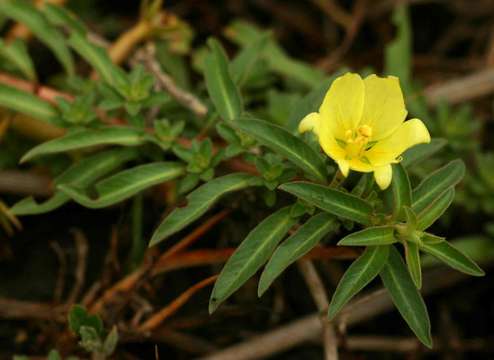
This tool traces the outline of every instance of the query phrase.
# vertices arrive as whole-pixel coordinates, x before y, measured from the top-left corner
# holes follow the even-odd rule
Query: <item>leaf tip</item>
[[[267,285],[265,281],[262,281],[262,277],[259,283],[257,292],[258,298],[262,297],[265,292],[266,292],[269,287],[269,285],[268,283]]]
[[[432,349],[433,347],[433,343],[432,338],[430,333],[429,333],[426,338],[421,338],[420,340],[428,349]]]
[[[340,307],[334,305],[332,300],[328,308],[327,316],[328,320],[329,321],[333,321],[336,317],[340,310]]]
[[[23,164],[29,161],[32,157],[32,156],[31,152],[26,153],[21,159],[20,158],[19,164]]]
[[[212,296],[209,302],[208,311],[209,315],[212,315],[216,310],[220,304],[216,298]]]
[[[148,248],[152,247],[160,242],[162,239],[156,231],[152,236],[149,242],[148,247]]]

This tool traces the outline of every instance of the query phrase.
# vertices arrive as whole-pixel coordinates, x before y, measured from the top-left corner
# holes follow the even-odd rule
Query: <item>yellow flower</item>
[[[323,101],[318,112],[309,113],[299,124],[299,132],[312,131],[318,136],[320,145],[326,154],[336,161],[342,174],[346,177],[350,169],[362,172],[374,172],[375,180],[381,189],[385,189],[389,186],[392,176],[392,164],[398,162],[401,154],[409,148],[417,144],[430,142],[430,135],[423,122],[418,119],[405,120],[407,113],[398,78],[392,76],[381,78],[375,75],[371,75],[363,79],[357,74],[347,73],[333,82]]]

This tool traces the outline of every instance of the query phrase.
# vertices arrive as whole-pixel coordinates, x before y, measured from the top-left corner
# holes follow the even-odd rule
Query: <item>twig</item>
[[[136,284],[142,279],[145,274],[149,271],[150,265],[146,265],[139,268],[119,281],[110,288],[106,290],[100,298],[91,306],[90,305],[89,311],[93,313],[99,313],[103,309],[104,305],[111,301],[115,297],[122,294],[122,293],[126,293],[135,288]]]
[[[57,256],[58,260],[58,272],[55,284],[53,299],[54,299],[55,303],[59,303],[62,298],[64,289],[65,279],[67,267],[67,263],[65,255],[63,250],[58,242],[54,241],[50,242],[51,247]]]
[[[81,292],[85,279],[85,275],[87,263],[88,242],[85,236],[81,230],[76,229],[72,230],[76,247],[77,254],[77,258],[75,274],[75,281],[70,293],[67,299],[67,304],[71,304],[75,303]]]
[[[348,30],[351,28],[353,21],[352,16],[347,13],[336,1],[332,0],[311,0],[311,2],[317,6],[330,18],[335,22]]]
[[[201,266],[217,264],[225,262],[234,252],[236,248],[224,248],[222,249],[200,249],[179,253],[167,259],[167,261],[155,265],[153,269],[153,275],[175,270],[197,266]],[[330,259],[347,260],[354,259],[359,256],[360,252],[358,250],[347,247],[326,247],[318,246],[305,255],[305,258],[310,259]]]
[[[151,72],[159,82],[162,87],[176,100],[185,107],[189,109],[197,116],[202,118],[207,115],[208,109],[199,99],[192,94],[183,90],[178,87],[173,79],[169,75],[162,71],[160,64],[157,61],[155,57],[155,49],[152,44],[148,44],[143,48],[136,52],[135,59],[143,63],[147,70]]]
[[[48,197],[53,193],[53,184],[51,179],[46,176],[25,171],[17,170],[4,170],[0,172],[0,193],[7,193],[19,195],[32,195]]]
[[[305,342],[315,339],[320,338],[322,327],[320,320],[319,313],[300,319],[239,344],[227,348],[209,356],[202,358],[202,360],[227,360],[231,359],[240,360],[261,359],[286,350]],[[357,300],[348,305],[344,310],[348,307],[353,308],[346,319],[349,326],[362,322],[393,309],[392,301],[386,291],[379,291],[376,295],[366,299],[365,306],[354,306],[360,299]],[[446,288],[467,278],[464,274],[447,269],[441,268],[436,268],[424,274],[422,295],[428,295],[440,289]]]
[[[323,328],[322,332],[322,336],[324,347],[326,360],[338,360],[337,343],[337,338],[332,324],[327,320],[326,313],[329,303],[324,285],[313,264],[310,260],[304,259],[300,259],[297,263],[299,269],[302,274],[316,304],[321,316],[320,320]]]
[[[318,66],[326,71],[332,71],[334,67],[346,53],[350,48],[357,34],[361,24],[365,16],[366,6],[366,0],[358,0],[355,4],[353,9],[352,20],[351,24],[347,28],[346,34],[344,39],[342,43],[337,49],[332,52],[330,56],[326,58],[319,62]]]
[[[484,96],[488,95],[494,92],[494,69],[484,69],[469,75],[443,83],[432,85],[426,88],[423,93],[429,105],[436,105],[439,101],[443,100],[451,104],[455,104],[460,103]]]
[[[153,267],[152,274],[156,274],[155,269],[159,269],[167,263],[168,259],[187,248],[195,242],[202,236],[206,233],[215,225],[225,218],[229,213],[230,215],[231,210],[225,209],[211,217],[196,228],[181,240],[165,252],[158,258]]]
[[[23,301],[13,299],[3,298],[0,297],[0,318],[13,319],[38,319],[43,320],[66,321],[64,315],[67,309],[66,305],[54,306],[53,304]]]
[[[196,292],[205,287],[213,283],[219,275],[215,275],[210,277],[203,280],[189,288],[173,301],[152,316],[146,321],[138,327],[138,332],[148,332],[153,330],[159,326],[162,322],[172,315],[186,303]]]

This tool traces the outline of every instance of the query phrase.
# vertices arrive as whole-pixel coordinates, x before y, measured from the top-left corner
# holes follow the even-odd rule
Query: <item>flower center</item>
[[[354,158],[360,158],[363,154],[370,139],[372,135],[372,128],[367,125],[363,125],[354,130],[347,130],[345,134],[345,140],[346,144],[345,148],[347,155],[347,160],[350,160]]]

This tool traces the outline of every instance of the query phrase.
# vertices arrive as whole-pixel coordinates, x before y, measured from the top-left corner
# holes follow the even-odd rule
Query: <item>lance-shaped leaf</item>
[[[445,263],[451,267],[459,271],[470,275],[477,276],[481,276],[485,275],[484,271],[472,260],[467,256],[455,248],[450,243],[446,241],[441,242],[432,244],[433,243],[425,243],[421,245],[422,250],[432,255]]]
[[[405,248],[405,254],[406,262],[409,272],[414,283],[418,290],[422,285],[422,277],[420,257],[420,252],[418,244],[407,240],[404,244]]]
[[[64,136],[41,144],[30,150],[22,157],[21,162],[25,162],[37,156],[59,153],[101,145],[111,145],[134,146],[142,144],[149,138],[143,130],[127,127],[108,127],[106,128],[77,130],[73,132],[68,133]]]
[[[283,128],[264,121],[250,118],[242,118],[234,123],[237,127],[255,139],[261,144],[267,147],[285,157],[309,175],[321,181],[326,181],[327,175],[324,161],[319,154],[301,139],[293,135]]]
[[[204,75],[208,92],[218,112],[222,118],[228,121],[232,121],[240,115],[242,111],[242,105],[239,91],[234,82],[229,71],[228,61],[225,53],[218,41],[211,39],[208,42],[211,52],[205,57],[205,62]]]
[[[258,296],[261,296],[270,286],[273,282],[287,267],[306,254],[319,243],[324,236],[337,228],[338,224],[335,218],[330,214],[322,212],[312,217],[293,234],[278,247],[267,264],[260,278],[258,289]]]
[[[461,160],[457,159],[452,161],[446,165],[432,173],[419,184],[413,191],[413,201],[412,208],[417,214],[424,210],[428,206],[446,191],[457,184],[463,178],[465,171],[465,165]]]
[[[278,244],[297,220],[290,215],[290,206],[281,209],[269,216],[256,226],[248,235],[228,260],[215,283],[210,299],[209,308],[210,313],[214,312],[218,306],[247,281],[269,258]]]
[[[351,266],[347,270],[341,279],[333,296],[328,311],[328,317],[332,320],[335,316],[348,301],[359,292],[379,274],[387,261],[389,252],[389,246],[369,246],[359,258],[353,262]]]
[[[82,205],[89,208],[100,208],[109,206],[129,198],[134,195],[147,188],[176,178],[184,174],[185,170],[182,164],[174,162],[156,162],[137,166],[123,171],[108,178],[103,180],[95,185],[96,197],[90,197],[85,191],[71,184],[64,184],[57,186],[58,189]]]
[[[371,225],[373,212],[372,206],[368,202],[350,194],[346,193],[324,186],[307,182],[294,182],[290,183],[286,183],[280,186],[281,189],[321,209],[339,217],[357,222],[366,225]]]
[[[261,59],[263,50],[266,45],[269,38],[269,34],[264,34],[242,49],[239,53],[231,63],[230,66],[232,77],[237,85],[240,86],[248,79],[251,72],[257,62]]]
[[[1,84],[0,85],[0,106],[19,112],[50,123],[54,123],[57,115],[57,110],[50,104],[40,99],[34,95],[17,89],[13,87]]]
[[[390,250],[387,264],[383,268],[380,274],[382,280],[398,310],[409,326],[421,342],[430,348],[432,347],[431,328],[430,321],[425,304],[408,271],[398,251],[393,246]]]
[[[402,220],[404,216],[404,206],[411,206],[412,200],[412,192],[409,178],[407,173],[404,167],[400,164],[394,164],[393,167],[393,174],[391,186],[391,190],[393,194],[393,218],[396,219]]]
[[[430,143],[420,144],[414,146],[406,151],[403,155],[403,159],[401,163],[405,168],[425,160],[433,155],[446,146],[447,140],[440,138],[433,138]]]
[[[32,81],[36,81],[37,76],[35,72],[34,65],[28,52],[25,44],[21,39],[17,39],[13,42],[9,44],[5,44],[1,38],[0,41],[0,57],[4,57],[7,61],[14,65],[22,74]]]
[[[56,26],[68,28],[72,31],[76,31],[82,34],[86,33],[86,28],[83,22],[72,12],[64,7],[46,2],[42,4],[40,9],[43,13],[49,22]]]
[[[419,230],[424,230],[431,226],[438,219],[443,215],[452,202],[455,196],[455,192],[454,188],[450,188],[443,194],[423,210],[416,216],[418,217],[417,228]]]
[[[339,241],[337,245],[344,246],[373,246],[388,245],[397,242],[397,240],[394,236],[394,226],[377,226],[375,227],[370,227],[360,231],[351,234],[345,237]]]
[[[255,176],[243,173],[234,173],[222,177],[216,178],[206,183],[190,193],[187,197],[187,206],[174,209],[161,223],[155,231],[148,246],[152,246],[179,231],[192,222],[204,214],[219,198],[227,193],[240,190],[250,186],[257,186],[261,184],[261,180]]]
[[[127,81],[122,71],[117,66],[113,64],[106,51],[102,48],[90,42],[84,33],[76,32],[73,31],[69,39],[69,45],[92,66],[105,82],[114,87]]]
[[[74,74],[74,66],[72,57],[68,47],[67,47],[65,39],[59,31],[48,22],[41,12],[28,2],[24,1],[4,0],[0,2],[0,13],[17,21],[23,24],[30,29],[35,36],[42,42],[51,49],[56,57],[64,67],[68,74]]]
[[[101,153],[84,159],[73,165],[58,177],[54,180],[55,185],[68,184],[79,187],[86,187],[102,176],[111,172],[126,162],[138,156],[137,150],[130,148],[124,148],[107,151]],[[28,197],[15,204],[11,209],[12,213],[16,215],[31,215],[43,213],[51,211],[61,206],[70,200],[70,197],[60,191],[56,191],[54,195],[49,199],[41,203],[37,203],[33,197]]]

